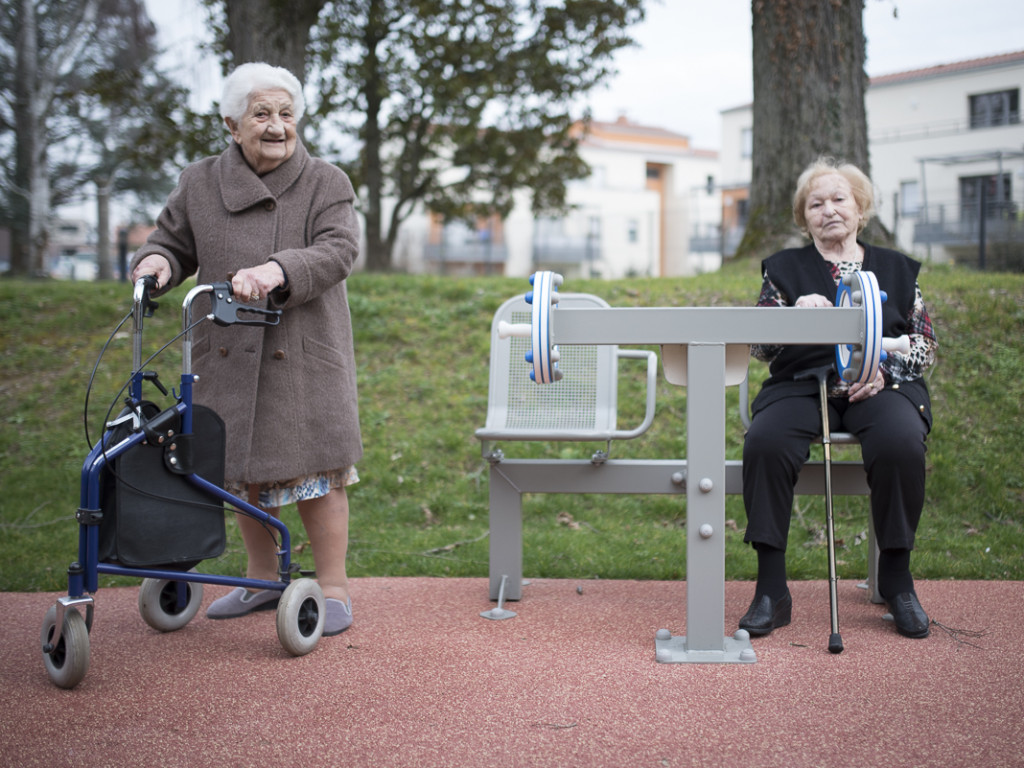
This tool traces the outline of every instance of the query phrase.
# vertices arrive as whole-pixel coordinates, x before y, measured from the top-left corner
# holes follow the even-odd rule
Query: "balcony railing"
[[[462,243],[426,244],[424,252],[424,256],[427,261],[434,263],[487,264],[504,264],[508,257],[508,250],[506,245],[484,242],[466,242]]]
[[[601,259],[602,247],[600,241],[587,241],[582,239],[578,241],[567,240],[556,243],[535,243],[533,249],[534,261],[538,264],[555,265],[559,264],[576,265]]]
[[[983,222],[978,210],[972,207],[941,205],[929,206],[927,211],[922,209],[915,218],[913,240],[914,244],[927,244],[949,246],[977,244],[984,228],[985,239],[990,242],[1024,243],[1024,225],[1016,202],[990,202],[986,206],[987,214]]]

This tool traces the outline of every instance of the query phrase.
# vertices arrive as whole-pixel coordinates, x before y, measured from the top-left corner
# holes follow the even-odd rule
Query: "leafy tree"
[[[864,96],[868,81],[864,68],[866,43],[863,28],[864,0],[841,2],[820,2],[816,0],[752,0],[753,30],[753,146],[750,220],[737,254],[763,256],[781,248],[797,234],[792,222],[791,209],[794,184],[801,171],[820,154],[835,156],[851,162],[870,175]],[[869,237],[889,239],[878,224]]]
[[[166,168],[176,159],[181,164],[193,132],[183,136],[180,127],[196,117],[187,110],[185,90],[174,86],[156,69],[155,29],[145,14],[142,0],[19,0],[0,11],[0,162],[4,182],[0,202],[0,219],[12,228],[12,273],[23,274],[41,273],[51,210],[80,195],[83,187],[95,185],[97,191],[100,277],[111,277],[108,205],[111,195],[130,191],[142,197],[164,197],[168,189]]]
[[[96,28],[99,0],[18,0],[3,5],[0,11],[0,125],[4,129],[0,146],[4,151],[1,215],[12,231],[12,254],[11,271],[16,274],[41,273],[52,197],[47,161],[50,145],[57,140],[52,123],[53,112],[58,107],[62,86],[82,58]]]
[[[94,62],[91,74],[83,78],[72,78],[68,85],[70,107],[68,119],[78,124],[82,152],[76,152],[63,177],[75,189],[88,182],[96,187],[99,277],[106,280],[113,277],[109,234],[111,230],[109,207],[112,196],[131,193],[144,202],[162,201],[174,184],[168,172],[185,146],[182,124],[190,124],[193,114],[187,109],[187,92],[182,87],[173,85],[157,68],[156,29],[147,16],[140,0],[107,0],[105,23],[97,30],[95,51],[104,55]]]
[[[644,16],[642,0],[346,0],[292,4],[281,0],[253,0],[239,14],[240,0],[208,0],[213,7],[223,9],[220,42],[235,63],[257,57],[292,69],[320,99],[310,109],[309,122],[323,137],[333,131],[358,139],[360,156],[350,175],[361,190],[369,270],[388,270],[399,227],[419,203],[446,215],[468,218],[485,213],[507,214],[516,189],[530,189],[534,211],[554,211],[565,207],[565,182],[588,173],[570,129],[574,121],[570,104],[610,75],[614,51],[632,43],[625,30]],[[297,49],[308,51],[303,67],[296,64]],[[308,26],[317,11],[317,25]],[[395,201],[387,211],[384,200]]]

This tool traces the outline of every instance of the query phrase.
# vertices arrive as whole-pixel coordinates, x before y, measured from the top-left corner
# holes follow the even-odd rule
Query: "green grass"
[[[487,466],[473,433],[485,419],[490,319],[502,300],[527,289],[523,279],[356,274],[349,282],[355,329],[365,456],[358,466],[362,480],[350,490],[352,513],[349,570],[351,576],[485,576],[487,572]],[[919,578],[1024,579],[1024,453],[1018,440],[1024,396],[1024,276],[933,267],[924,269],[921,280],[940,342],[939,361],[929,378],[937,423],[929,441],[927,503],[912,567]],[[82,402],[99,351],[130,306],[130,288],[123,285],[0,280],[0,392],[4,405],[0,423],[0,590],[63,590],[66,568],[76,553],[79,473],[86,451]],[[524,501],[524,571],[530,577],[676,579],[685,578],[685,501],[682,497],[538,495]],[[614,306],[748,306],[760,287],[755,264],[730,264],[722,272],[694,278],[569,282],[564,290],[597,293]],[[613,446],[615,458],[678,458],[685,453],[686,391],[660,380],[655,425],[643,438]],[[821,535],[825,507],[821,497],[800,497],[790,539],[789,569],[794,578],[825,578],[827,561]],[[130,367],[130,321],[113,340],[98,369],[89,403],[89,435],[94,441]],[[867,502],[861,497],[835,497],[840,577],[859,578],[866,571]],[[726,574],[729,579],[753,579],[757,563],[742,539],[745,517],[740,499],[729,496]],[[182,288],[163,298],[156,316],[146,322],[146,347],[151,353],[179,330]],[[639,423],[643,408],[641,376],[624,376],[620,388],[620,424]],[[507,455],[589,457],[595,445],[505,445]],[[204,569],[237,575],[244,566],[244,550],[231,523],[227,553]],[[180,355],[177,343],[150,365],[168,386],[177,384]],[[738,459],[743,438],[734,388],[729,391],[728,455]],[[294,508],[283,513],[294,531],[300,566],[313,567]],[[763,380],[765,368],[755,363],[751,378]],[[126,583],[105,576],[100,584]]]

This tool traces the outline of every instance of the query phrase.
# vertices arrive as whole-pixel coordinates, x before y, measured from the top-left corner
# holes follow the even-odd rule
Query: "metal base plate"
[[[517,616],[517,613],[513,611],[505,609],[499,606],[486,611],[481,612],[479,615],[485,619],[496,620],[504,620],[513,618]]]
[[[666,628],[657,631],[655,638],[656,662],[663,663],[733,663],[751,664],[756,662],[756,654],[751,645],[748,633],[744,630],[738,630],[733,637],[723,637],[723,650],[687,649],[686,636],[672,636]]]

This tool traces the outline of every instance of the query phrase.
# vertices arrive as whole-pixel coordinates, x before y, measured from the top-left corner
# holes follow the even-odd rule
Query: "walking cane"
[[[827,390],[827,380],[833,369],[832,364],[797,374],[794,379],[801,380],[816,378],[819,386],[822,426],[822,443],[824,454],[826,513],[826,523],[830,601],[831,634],[829,638],[828,649],[833,654],[841,653],[844,648],[838,625],[837,586],[834,524],[831,479],[831,443],[828,413]]]

